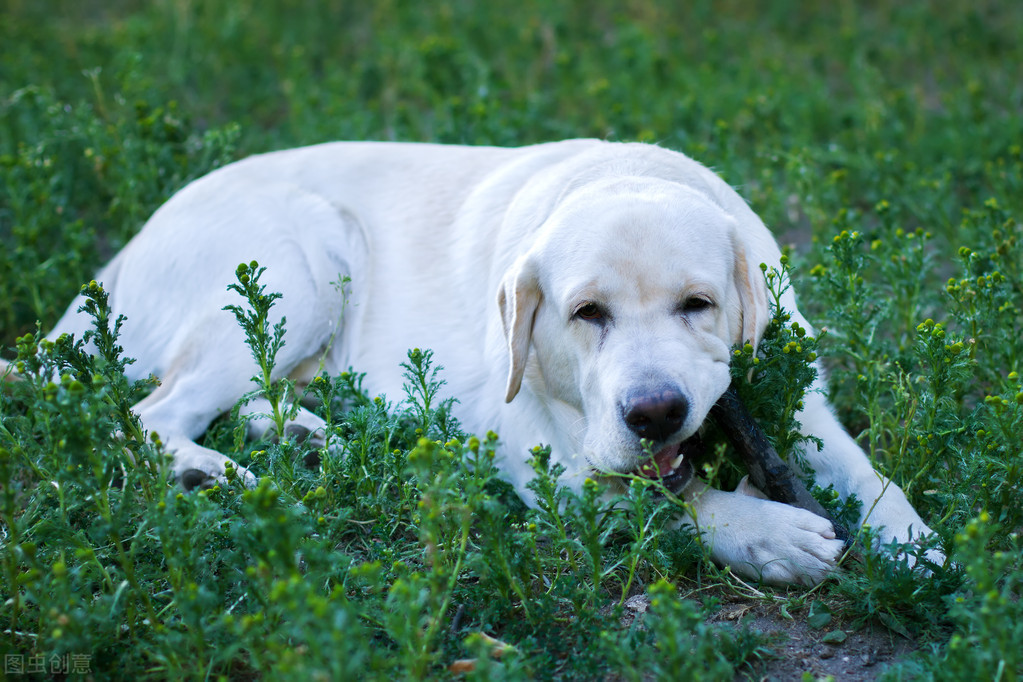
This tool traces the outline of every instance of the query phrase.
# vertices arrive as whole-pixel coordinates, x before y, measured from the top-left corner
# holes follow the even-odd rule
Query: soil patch
[[[767,636],[772,655],[740,673],[736,680],[778,681],[801,680],[806,673],[814,679],[832,678],[846,682],[865,682],[877,679],[894,663],[904,659],[919,647],[916,643],[879,623],[869,623],[855,627],[841,621],[840,615],[813,618],[812,609],[803,609],[791,615],[784,610],[784,601],[772,602],[764,599],[720,594],[721,608],[710,618],[710,622],[742,623]],[[649,605],[648,596],[640,594],[630,598],[624,605],[636,615],[646,612]]]
[[[852,682],[875,680],[894,662],[904,658],[919,647],[915,643],[879,624],[866,624],[855,630],[840,624],[816,628],[810,626],[804,614],[786,618],[778,606],[761,602],[737,601],[725,605],[711,620],[726,619],[741,620],[770,638],[770,646],[775,656],[755,665],[752,678],[759,680],[799,680],[808,672],[815,680],[830,676],[837,680]]]

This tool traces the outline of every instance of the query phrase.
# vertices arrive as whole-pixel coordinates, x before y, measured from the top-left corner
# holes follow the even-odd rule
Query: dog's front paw
[[[215,470],[220,469],[220,474],[196,468],[188,468],[176,474],[176,480],[187,492],[197,489],[204,490],[209,489],[218,484],[230,482],[236,476],[246,488],[252,488],[256,486],[257,481],[255,476],[244,467],[239,466],[229,459],[225,459],[222,467],[208,466],[207,468]],[[232,474],[228,476],[228,470],[232,470]]]
[[[713,526],[705,535],[710,535],[712,557],[717,563],[729,566],[736,574],[774,585],[791,584],[816,585],[834,571],[845,545],[837,538],[831,522],[810,512],[795,507],[744,495],[734,495],[730,509],[713,513]]]
[[[178,482],[185,490],[206,489],[218,483],[228,483],[228,468],[232,469],[237,478],[248,488],[256,487],[257,479],[247,468],[238,465],[230,459],[218,452],[198,445],[190,440],[175,447],[170,445],[173,456],[173,472]]]

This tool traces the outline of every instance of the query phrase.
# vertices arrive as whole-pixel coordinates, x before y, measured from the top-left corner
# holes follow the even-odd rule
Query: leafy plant
[[[765,642],[751,630],[706,624],[714,592],[803,613],[809,600],[826,604],[843,627],[878,625],[917,638],[921,650],[892,675],[944,678],[1017,675],[1019,585],[1023,319],[1020,223],[1023,165],[1020,81],[1009,65],[1023,63],[1023,9],[1017,4],[943,6],[884,2],[868,7],[639,2],[372,4],[332,3],[145,3],[129,0],[97,9],[96,3],[11,2],[0,13],[0,337],[21,378],[0,389],[0,652],[27,666],[51,654],[100,678],[442,678],[455,661],[471,661],[466,677],[522,679],[665,676],[683,672],[727,679],[766,664]],[[540,507],[528,510],[498,478],[498,434],[463,434],[432,355],[424,348],[406,361],[406,396],[372,396],[359,369],[315,379],[306,390],[329,429],[318,467],[298,467],[288,439],[243,440],[237,415],[214,423],[204,441],[264,477],[253,491],[230,484],[186,495],[169,480],[162,445],[142,432],[129,409],[150,387],[125,381],[116,320],[99,284],[84,291],[97,324],[86,339],[42,337],[70,298],[168,196],[192,179],[248,153],[335,139],[388,139],[517,145],[581,135],[653,142],[687,152],[735,184],[790,250],[773,286],[794,285],[802,310],[821,332],[813,340],[777,315],[758,360],[745,348],[733,360],[737,377],[754,374],[745,396],[782,453],[797,454],[805,442],[795,418],[816,354],[838,414],[881,471],[901,485],[960,567],[936,567],[926,580],[907,564],[914,547],[872,549],[809,597],[747,586],[706,564],[695,539],[663,524],[673,510],[638,481],[611,506],[591,484],[570,495],[540,443],[533,456]],[[280,426],[297,394],[273,376],[274,352],[287,337],[268,322],[272,299],[254,266],[237,285],[242,316],[252,315],[258,391],[279,392],[272,417]],[[717,446],[711,474],[727,486],[743,474]],[[651,611],[631,622],[626,602],[654,586]]]
[[[287,419],[293,418],[298,406],[294,402],[290,407],[284,404],[289,395],[294,395],[295,383],[287,378],[275,380],[273,373],[277,354],[284,344],[284,333],[286,318],[282,317],[273,327],[271,334],[269,318],[270,310],[281,294],[276,292],[265,294],[265,285],[260,285],[259,280],[266,268],[260,267],[256,260],[248,264],[239,264],[236,270],[237,283],[229,284],[228,288],[245,298],[248,304],[247,309],[237,305],[228,305],[223,309],[232,313],[245,334],[246,342],[260,373],[252,378],[258,388],[244,397],[242,402],[247,402],[256,396],[262,396],[269,402],[271,410],[270,415],[278,438],[285,436],[284,424]]]

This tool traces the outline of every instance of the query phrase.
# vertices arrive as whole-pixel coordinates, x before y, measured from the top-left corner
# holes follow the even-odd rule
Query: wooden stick
[[[832,521],[837,539],[848,542],[850,536],[847,529],[836,521],[810,493],[792,469],[778,454],[731,386],[711,410],[711,415],[739,454],[747,468],[752,483],[772,500],[804,509]]]

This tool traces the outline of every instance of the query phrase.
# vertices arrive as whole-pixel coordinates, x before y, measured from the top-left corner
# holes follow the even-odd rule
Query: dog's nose
[[[664,441],[680,430],[688,412],[689,406],[685,396],[675,387],[665,387],[656,390],[632,395],[626,399],[622,406],[622,417],[629,429],[640,437],[654,441]]]

